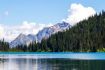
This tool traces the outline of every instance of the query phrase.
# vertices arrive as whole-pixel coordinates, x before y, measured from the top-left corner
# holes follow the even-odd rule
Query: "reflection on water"
[[[105,64],[105,61],[103,60],[77,60],[71,59],[67,58],[69,59],[66,58],[62,59],[64,58],[59,59],[61,58],[56,58],[50,59],[52,58],[48,59],[47,58],[39,59],[29,59],[25,58],[27,59],[23,58],[13,58],[15,59],[11,58],[7,58],[9,59],[0,59],[0,70],[105,70],[105,66],[104,68]]]

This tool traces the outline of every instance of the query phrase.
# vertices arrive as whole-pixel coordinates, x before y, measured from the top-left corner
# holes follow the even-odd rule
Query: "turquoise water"
[[[88,59],[88,60],[105,60],[105,53],[72,53],[72,52],[58,52],[58,53],[57,52],[53,52],[53,53],[50,52],[49,54],[48,52],[36,52],[36,53],[33,53],[33,52],[30,53],[30,52],[4,52],[4,53],[0,53],[0,58],[10,58],[11,57],[11,58],[18,58],[18,56],[22,56],[20,58],[22,57],[23,58],[27,57],[27,58],[69,58],[69,59],[85,59],[85,60]],[[4,56],[3,55],[4,55]],[[3,56],[3,57],[2,57]]]
[[[39,52],[35,53],[27,53],[29,52],[25,53],[21,52],[20,53],[16,52],[15,53],[9,52],[10,53],[4,52],[6,53],[0,53],[0,70],[105,70],[105,53],[66,53],[68,52],[64,53],[60,53],[62,52],[56,53],[37,53]]]

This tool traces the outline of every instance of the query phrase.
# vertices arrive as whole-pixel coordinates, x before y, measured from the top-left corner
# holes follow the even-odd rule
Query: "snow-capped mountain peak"
[[[40,41],[44,38],[45,39],[52,35],[53,34],[54,34],[60,31],[63,31],[70,28],[71,27],[69,23],[63,22],[61,23],[59,23],[47,28],[42,29],[44,30],[39,31],[39,33],[37,35],[37,41],[40,42],[42,42]]]

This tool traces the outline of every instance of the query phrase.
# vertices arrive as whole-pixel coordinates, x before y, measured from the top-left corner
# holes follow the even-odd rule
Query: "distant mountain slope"
[[[59,23],[50,27],[47,27],[38,32],[38,34],[34,35],[29,34],[29,35],[20,34],[17,38],[10,43],[10,47],[15,47],[19,45],[28,45],[33,42],[36,41],[37,42],[41,42],[42,39],[46,39],[50,37],[48,36],[52,36],[51,35],[56,33],[60,31],[63,31],[70,28],[71,27],[69,23],[63,22],[61,23]]]
[[[61,23],[59,23],[53,26],[42,29],[44,30],[39,31],[37,35],[36,34],[37,38],[37,41],[40,42],[41,42],[41,41],[43,38],[46,39],[53,34],[54,34],[60,31],[60,32],[70,28],[71,27],[69,23],[63,22]]]
[[[35,35],[30,35],[32,34],[27,35],[21,34],[20,35],[8,45],[10,45],[10,47],[15,47],[19,45],[29,45],[30,43],[35,41],[36,40],[35,36],[36,37]]]

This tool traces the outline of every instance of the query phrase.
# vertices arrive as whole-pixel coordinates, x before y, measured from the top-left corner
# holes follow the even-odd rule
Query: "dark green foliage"
[[[4,42],[4,38],[1,42],[0,40],[0,51],[8,51],[9,49],[9,44],[10,43]]]

